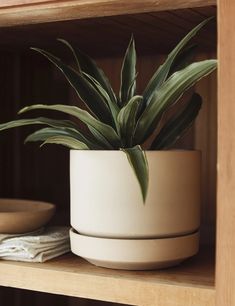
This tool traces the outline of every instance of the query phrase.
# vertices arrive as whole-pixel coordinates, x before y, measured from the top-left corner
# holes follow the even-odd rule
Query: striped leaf
[[[56,136],[69,136],[84,143],[91,149],[98,150],[103,148],[99,146],[94,142],[93,142],[82,134],[82,133],[74,129],[66,128],[43,128],[31,134],[25,139],[25,143],[28,142],[33,142],[44,141],[51,137]]]
[[[20,119],[12,121],[6,123],[0,124],[0,131],[17,127],[31,125],[38,125],[36,124],[42,125],[46,125],[48,126],[57,128],[61,127],[76,128],[76,126],[72,121],[66,120],[61,120],[51,119],[43,117],[37,117],[39,118],[29,119]]]
[[[122,145],[131,147],[132,145],[132,138],[133,138],[136,125],[136,117],[139,106],[143,99],[143,97],[141,96],[134,96],[120,111],[118,115],[117,122],[118,120],[119,132],[120,136],[124,144]]]
[[[91,133],[94,137],[93,137],[95,142],[102,148],[105,149],[112,150],[113,148],[113,147],[102,134],[92,127],[90,126],[88,126],[88,128]]]
[[[113,103],[117,104],[117,101],[116,96],[113,90],[107,77],[104,73],[102,69],[98,67],[95,61],[90,58],[90,57],[83,53],[78,49],[73,48],[69,42],[63,39],[59,39],[59,41],[65,44],[71,50],[73,54],[78,67],[81,73],[85,72],[87,74],[91,76],[96,80],[99,82],[99,83],[104,89],[108,94],[110,99]]]
[[[177,58],[177,57],[182,51],[187,44],[198,32],[201,28],[209,22],[212,18],[208,18],[202,22],[190,31],[179,43],[172,51],[168,56],[165,62],[159,67],[150,80],[145,90],[144,91],[143,95],[147,105],[149,104],[152,97],[158,88],[163,84],[167,77],[172,66]]]
[[[85,73],[83,73],[83,77],[87,79],[87,81],[91,83],[94,88],[96,88],[96,89],[100,94],[101,95],[108,106],[112,115],[112,118],[116,128],[117,124],[117,116],[120,110],[118,105],[111,100],[108,94],[98,81],[91,76]]]
[[[149,104],[145,109],[138,121],[135,134],[134,140],[134,144],[142,143],[150,136],[155,129],[162,115],[172,104],[177,102],[184,92],[196,83],[196,82],[216,69],[217,64],[217,60],[207,60],[195,63],[194,63],[179,71],[174,73],[159,89],[152,97]]]
[[[62,112],[73,116],[77,118],[87,125],[88,127],[90,126],[96,130],[106,138],[108,142],[114,146],[114,147],[118,147],[120,143],[120,142],[119,138],[114,129],[110,126],[98,120],[86,111],[79,108],[75,106],[59,105],[49,105],[35,104],[37,105],[33,105],[25,107],[21,110],[20,110],[19,114],[24,113],[31,110],[40,109],[53,110]]]
[[[129,44],[124,57],[121,70],[121,82],[119,94],[120,102],[121,106],[125,105],[130,99],[134,96],[136,87],[136,54],[134,38],[132,37]]]
[[[40,145],[42,146],[46,144],[57,144],[65,146],[71,149],[80,150],[85,150],[89,149],[86,144],[78,140],[68,136],[54,136],[49,138]]]
[[[171,66],[168,76],[179,70],[181,70],[188,66],[192,61],[195,55],[196,50],[197,46],[198,45],[194,44],[186,48],[181,51],[177,56]]]
[[[69,66],[65,64],[58,58],[54,56],[48,52],[37,48],[31,48],[44,56],[58,68],[62,72],[81,100],[82,100],[95,116],[103,122],[108,123],[112,122],[112,118],[108,107],[105,100],[96,89],[92,86],[90,82],[80,74],[77,73],[74,69]]]
[[[121,149],[126,153],[129,162],[135,174],[141,189],[144,204],[146,199],[148,188],[149,175],[148,164],[145,153],[141,148],[140,146],[136,146],[132,148]]]
[[[151,149],[156,150],[161,150],[170,148],[176,141],[180,139],[183,135],[190,127],[197,116],[202,104],[202,98],[196,93],[194,93],[189,101],[180,113],[174,116],[168,120],[154,140],[151,146]]]
[[[74,59],[76,63],[76,65],[79,71],[81,71],[81,68],[79,63],[78,58],[74,49],[70,43],[64,39],[58,38],[57,40],[62,43],[69,48],[73,55]]]

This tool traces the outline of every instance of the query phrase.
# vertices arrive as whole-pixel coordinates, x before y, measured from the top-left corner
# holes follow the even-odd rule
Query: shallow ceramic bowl
[[[38,201],[25,200],[19,199],[0,199],[0,233],[9,234],[24,233],[33,231],[43,226],[51,219],[55,212],[55,205],[50,203]]]

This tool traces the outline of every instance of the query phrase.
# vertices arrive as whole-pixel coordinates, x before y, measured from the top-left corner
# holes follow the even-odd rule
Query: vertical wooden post
[[[235,306],[235,32],[235,0],[218,0],[218,13],[219,49],[218,92],[218,177],[217,182],[218,186],[217,199],[217,256],[216,281],[216,306]]]

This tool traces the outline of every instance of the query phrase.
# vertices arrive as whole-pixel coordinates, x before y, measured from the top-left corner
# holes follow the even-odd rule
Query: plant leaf
[[[32,49],[38,52],[44,56],[58,68],[64,75],[79,97],[86,105],[90,109],[93,114],[103,122],[108,123],[112,122],[112,118],[108,107],[102,96],[100,94],[83,76],[77,73],[74,69],[69,66],[65,64],[58,58],[48,52],[41,49],[33,48]]]
[[[179,70],[181,70],[188,66],[192,61],[195,55],[195,53],[197,46],[196,44],[193,44],[182,50],[177,56],[171,66],[168,76]]]
[[[143,96],[135,96],[130,99],[130,100],[120,111],[118,115],[117,120],[119,127],[119,131],[121,139],[126,142],[122,145],[131,147],[132,145],[132,138],[134,135],[134,133],[136,125],[136,117],[138,109],[140,104],[143,100]]]
[[[117,104],[117,101],[116,96],[113,90],[107,77],[104,73],[102,69],[98,67],[95,61],[90,58],[90,57],[83,53],[78,49],[74,49],[69,42],[63,39],[58,40],[68,46],[72,52],[77,63],[79,69],[81,73],[85,72],[91,76],[99,82],[99,83],[104,89],[108,94],[110,99],[112,102]]]
[[[90,126],[88,127],[92,135],[93,135],[96,142],[102,149],[113,149],[113,147],[102,134],[92,127]]]
[[[168,120],[154,140],[151,146],[151,149],[156,150],[160,150],[167,149],[171,146],[184,134],[186,130],[190,127],[197,116],[202,104],[202,99],[198,93],[194,93],[186,105],[180,113],[173,117]]]
[[[121,72],[121,82],[119,95],[120,99],[121,106],[125,105],[134,95],[135,94],[136,82],[136,55],[135,44],[133,36],[132,36],[125,54],[122,65]]]
[[[89,149],[86,144],[85,144],[80,141],[68,136],[54,136],[49,138],[40,145],[42,146],[46,144],[57,144],[65,146],[71,148],[69,149],[81,150],[85,150]]]
[[[76,125],[72,122],[68,120],[61,120],[51,119],[43,117],[37,117],[39,118],[29,119],[20,119],[12,121],[6,123],[0,124],[0,131],[17,127],[31,125],[35,125],[39,124],[46,125],[57,128],[61,127],[76,128]]]
[[[83,73],[84,78],[86,78],[92,85],[92,86],[96,88],[96,89],[104,99],[109,108],[111,112],[112,116],[115,126],[117,126],[117,116],[120,110],[117,104],[113,102],[110,98],[108,94],[105,90],[100,84],[100,83],[91,76],[85,73]]]
[[[163,113],[168,107],[177,102],[184,92],[192,86],[203,77],[204,77],[216,69],[217,64],[217,60],[207,60],[203,61],[194,63],[179,71],[174,73],[159,89],[152,97],[149,104],[145,109],[139,119],[137,123],[134,140],[134,144],[142,143],[144,141],[151,135],[155,128]]]
[[[141,189],[143,200],[144,204],[146,199],[147,194],[149,177],[148,164],[145,153],[141,148],[140,146],[134,146],[136,147],[122,149],[126,154],[129,162],[135,174]]]
[[[86,144],[89,148],[89,149],[96,150],[102,149],[103,148],[99,146],[94,142],[93,142],[82,134],[82,133],[74,129],[66,128],[43,128],[31,134],[25,139],[25,143],[28,142],[46,141],[49,137],[58,136],[69,136],[78,140]]]
[[[76,63],[78,70],[81,71],[81,68],[79,63],[78,58],[74,49],[71,44],[67,41],[61,38],[58,38],[57,40],[65,45],[69,48],[72,53]]]
[[[146,105],[148,105],[154,93],[163,83],[166,79],[171,68],[171,67],[178,55],[183,49],[186,45],[197,33],[201,28],[209,22],[212,18],[210,17],[199,24],[190,31],[178,44],[172,51],[168,56],[165,62],[159,67],[150,80],[144,91],[143,95],[146,102]]]
[[[136,81],[138,76],[138,72],[137,72],[134,79],[133,80],[128,89],[127,96],[129,97],[133,97],[136,89]],[[132,92],[133,90],[133,94]]]
[[[98,120],[86,111],[79,108],[75,106],[62,105],[56,104],[58,105],[47,105],[38,104],[34,105],[28,106],[20,110],[19,114],[24,113],[31,110],[39,109],[54,110],[66,113],[70,115],[74,116],[80,120],[84,123],[89,127],[90,126],[92,127],[105,137],[109,143],[110,143],[115,147],[113,148],[119,147],[120,142],[119,138],[114,129],[110,126]]]

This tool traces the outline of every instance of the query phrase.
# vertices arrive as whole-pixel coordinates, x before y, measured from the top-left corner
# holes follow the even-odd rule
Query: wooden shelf
[[[65,38],[73,44],[92,56],[102,57],[106,56],[110,57],[123,55],[132,34],[134,35],[138,54],[164,54],[169,52],[179,41],[186,33],[203,20],[210,16],[216,16],[216,6],[210,6],[205,8],[183,9],[171,11],[145,13],[122,16],[113,16],[98,18],[82,19],[67,21],[62,21],[39,24],[24,25],[13,27],[0,28],[0,48],[10,50],[22,50],[26,51],[32,46],[36,46],[46,48],[51,48],[51,50],[58,50],[63,53],[65,49],[56,39],[59,37]],[[216,21],[212,21],[195,37],[194,42],[198,44],[199,48],[198,52],[210,52],[216,50]],[[0,8],[0,27],[2,21]]]
[[[21,73],[25,77],[23,68],[17,65],[24,63],[24,56],[31,45],[58,51],[65,55],[63,50],[57,48],[56,38],[61,37],[65,38],[102,62],[104,58],[107,62],[116,56],[115,62],[120,66],[118,60],[123,54],[132,33],[135,35],[138,54],[143,64],[147,58],[152,68],[153,57],[166,53],[194,26],[207,17],[216,15],[216,0],[76,0],[0,0],[0,49],[3,55],[13,54],[18,71],[17,78]],[[0,261],[0,286],[10,287],[83,298],[100,300],[140,306],[151,306],[156,305],[163,306],[215,306],[214,250],[204,248],[198,255],[178,267],[157,271],[134,272],[111,270],[96,267],[73,255],[69,254],[43,264],[6,261]],[[216,51],[216,24],[212,22],[202,31],[196,41],[201,47],[202,54]],[[35,66],[35,61],[40,68],[40,62],[35,56],[28,52],[26,67]],[[208,209],[208,216],[213,211],[214,199]],[[32,76],[31,69],[25,69],[29,80]],[[208,200],[213,189],[208,189]],[[15,58],[14,52],[20,58]],[[7,71],[12,72],[8,66]],[[27,97],[27,86],[25,90]]]
[[[59,1],[51,0],[36,0],[32,1],[24,0],[16,0],[12,1],[6,0],[2,0],[0,6],[0,26],[8,26],[28,24],[51,22],[61,20],[83,19],[86,18],[107,16],[122,15],[168,10],[187,8],[206,7],[212,5],[216,5],[216,0],[157,0],[159,1],[151,0],[135,0],[131,1],[121,0],[63,0]]]
[[[204,248],[197,256],[187,261],[183,264],[177,267],[158,271],[126,271],[112,270],[96,267],[73,255],[69,254],[43,264],[33,263],[25,263],[5,261],[0,261],[0,285],[18,288],[64,295],[78,297],[122,303],[133,305],[142,305],[149,306],[156,305],[173,306],[187,306],[191,305],[202,306],[214,306],[215,297],[214,278],[214,266],[213,253],[209,250]]]

